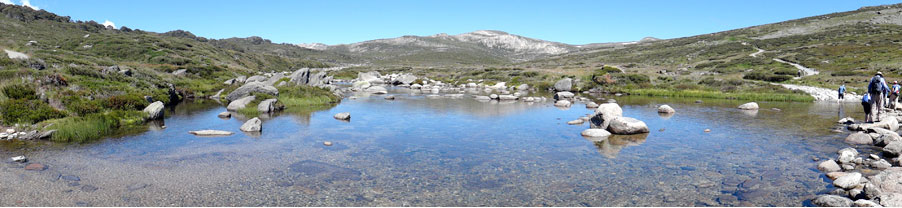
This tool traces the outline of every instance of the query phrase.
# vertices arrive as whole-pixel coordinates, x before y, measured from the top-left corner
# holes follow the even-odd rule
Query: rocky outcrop
[[[152,103],[143,109],[143,112],[147,113],[147,119],[150,120],[160,119],[164,117],[164,112],[163,110],[165,106],[164,105],[161,101],[157,101]]]
[[[633,134],[648,133],[649,131],[648,127],[644,122],[634,118],[626,117],[616,117],[611,121],[609,126],[608,126],[607,130],[614,134],[629,135]]]
[[[226,100],[233,101],[250,95],[253,93],[262,93],[271,95],[278,96],[279,91],[275,87],[258,82],[251,82],[244,85],[233,91],[226,96]]]
[[[310,69],[306,68],[301,69],[297,70],[290,75],[289,76],[290,80],[289,81],[297,85],[307,85],[309,81],[310,77]]]
[[[250,77],[245,80],[245,83],[260,82],[262,82],[266,80],[267,78],[264,76],[259,75],[255,75]]]
[[[230,102],[227,107],[227,110],[232,111],[236,111],[245,107],[256,99],[256,97],[254,96],[247,96]]]
[[[253,118],[245,122],[240,128],[241,131],[248,132],[258,132],[262,131],[262,120],[256,117]]]
[[[565,78],[558,81],[554,84],[554,90],[557,91],[571,91],[572,85],[572,79],[568,78]]]

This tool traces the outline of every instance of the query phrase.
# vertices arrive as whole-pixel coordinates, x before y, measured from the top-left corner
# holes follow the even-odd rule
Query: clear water
[[[345,99],[337,106],[279,115],[264,119],[263,133],[259,135],[242,134],[238,129],[246,118],[219,119],[216,115],[226,109],[215,103],[187,103],[168,109],[165,124],[150,124],[147,131],[85,144],[59,144],[25,145],[6,142],[0,153],[4,158],[24,154],[33,162],[50,166],[46,171],[26,171],[23,164],[3,163],[0,168],[0,206],[803,206],[818,193],[827,192],[829,184],[816,167],[815,159],[833,157],[838,149],[848,146],[842,143],[843,134],[831,132],[837,119],[849,115],[860,119],[861,109],[854,105],[811,103],[759,103],[762,109],[753,114],[735,109],[741,102],[710,100],[697,104],[695,100],[639,97],[616,97],[626,115],[646,122],[651,130],[649,134],[613,137],[598,142],[579,136],[588,125],[569,125],[565,123],[592,112],[579,103],[566,110],[554,107],[550,101],[532,104],[520,103],[479,102],[472,99],[432,99],[396,90],[397,100],[390,101],[378,96]],[[232,137],[196,137],[186,132],[200,129],[216,129],[237,132]],[[674,116],[661,116],[655,112],[658,104],[669,104],[678,111]],[[351,122],[336,121],[331,116],[340,112],[351,112]],[[333,146],[323,146],[324,141],[333,142]]]

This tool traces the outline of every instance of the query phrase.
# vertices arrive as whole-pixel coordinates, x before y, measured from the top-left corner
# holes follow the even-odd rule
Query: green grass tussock
[[[98,139],[111,134],[122,128],[138,125],[143,122],[143,118],[145,117],[145,113],[138,111],[112,111],[107,113],[93,114],[82,117],[69,117],[47,122],[53,124],[50,128],[58,131],[51,137],[51,141],[60,142],[83,142]]]

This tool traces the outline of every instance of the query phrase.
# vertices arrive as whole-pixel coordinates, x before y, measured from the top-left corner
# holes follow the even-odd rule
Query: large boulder
[[[264,113],[269,113],[277,111],[281,109],[281,106],[277,103],[278,99],[268,99],[264,100],[259,103],[257,108],[259,112]]]
[[[840,196],[832,195],[821,195],[812,200],[812,203],[818,206],[823,207],[851,207],[852,205],[852,200],[848,198]]]
[[[758,104],[754,102],[751,102],[743,104],[737,107],[740,109],[743,110],[758,110],[759,108]]]
[[[278,96],[278,89],[272,86],[266,85],[264,83],[256,82],[251,82],[244,85],[233,91],[226,96],[226,101],[233,101],[250,95],[253,93],[262,93],[271,95]]]
[[[240,109],[245,108],[249,103],[253,102],[256,98],[255,96],[247,96],[230,102],[227,107],[227,110],[232,111],[236,111]]]
[[[269,78],[265,81],[263,83],[268,86],[273,86],[280,80],[285,77],[282,73],[275,73]]]
[[[290,75],[289,76],[290,80],[289,81],[297,85],[307,85],[310,78],[310,69],[306,68],[301,69],[297,70]]]
[[[319,72],[315,74],[310,76],[307,84],[311,86],[323,86],[328,84],[331,83],[332,78],[331,76],[327,76],[327,72]]]
[[[607,129],[610,123],[614,118],[618,117],[622,117],[623,112],[620,106],[615,103],[606,103],[604,104],[598,105],[596,109],[594,114],[590,118],[591,123],[591,128]]]
[[[902,156],[902,141],[896,141],[886,144],[883,148],[883,152],[887,153],[891,155],[900,156]]]
[[[164,105],[161,101],[157,101],[152,103],[143,109],[143,112],[147,113],[147,119],[151,120],[163,118],[164,114],[163,110],[165,106]]]
[[[870,144],[874,143],[872,138],[869,134],[861,132],[851,133],[848,137],[846,137],[844,141],[847,143],[855,145],[863,145]]]
[[[384,82],[380,79],[381,75],[376,71],[371,71],[369,72],[358,72],[358,81],[367,81],[367,82],[380,84]]]
[[[608,126],[607,130],[614,134],[629,135],[633,134],[648,133],[649,131],[648,127],[644,122],[634,118],[626,117],[616,117],[611,121],[609,126]]]
[[[558,81],[554,84],[554,90],[557,91],[570,91],[572,87],[572,79],[569,78],[565,78]]]
[[[262,120],[256,117],[253,118],[245,122],[240,128],[241,131],[248,132],[258,132],[262,131]]]
[[[408,74],[403,74],[405,75],[401,75],[397,80],[399,84],[408,85],[412,84],[419,78],[415,76]]]
[[[851,189],[857,186],[861,183],[862,176],[861,174],[857,172],[853,172],[840,177],[833,181],[833,185],[840,188],[847,189]]]

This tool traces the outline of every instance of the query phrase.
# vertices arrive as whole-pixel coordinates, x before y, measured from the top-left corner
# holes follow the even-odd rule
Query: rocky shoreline
[[[824,172],[836,189],[812,199],[814,205],[826,207],[902,207],[902,167],[899,167],[902,153],[902,137],[898,134],[899,123],[902,118],[902,112],[887,109],[879,122],[871,123],[857,123],[851,118],[844,118],[838,121],[839,125],[844,125],[851,133],[843,141],[853,146],[839,150],[835,159],[828,159],[819,163],[817,169]],[[881,151],[872,154],[860,154],[858,149],[876,149]]]

